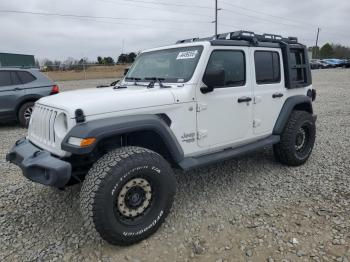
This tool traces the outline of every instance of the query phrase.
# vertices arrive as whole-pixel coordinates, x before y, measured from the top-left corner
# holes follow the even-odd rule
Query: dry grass
[[[68,71],[62,71],[44,72],[45,74],[53,80],[56,81],[77,80],[92,79],[115,78],[119,78],[123,76],[124,70],[125,68],[131,66],[128,64],[124,64],[126,65],[104,66],[92,66],[87,68],[85,73],[83,70],[75,71],[76,70]]]

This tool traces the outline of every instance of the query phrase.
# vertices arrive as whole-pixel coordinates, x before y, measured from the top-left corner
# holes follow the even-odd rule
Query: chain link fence
[[[108,65],[90,64],[76,64],[71,66],[59,65],[53,65],[41,67],[41,71],[44,73],[50,78],[55,81],[78,80],[96,79],[111,78],[120,79],[124,75],[125,69],[130,67],[130,64],[121,64],[106,66]]]

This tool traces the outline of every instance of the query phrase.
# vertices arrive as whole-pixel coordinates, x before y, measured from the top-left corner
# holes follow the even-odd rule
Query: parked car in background
[[[344,59],[342,61],[342,67],[345,68],[350,68],[350,60]]]
[[[59,93],[59,87],[50,79],[37,69],[0,68],[0,121],[7,121],[18,120],[23,127],[27,127],[32,113],[34,102],[42,97]]]
[[[321,60],[317,59],[311,59],[310,61],[310,65],[311,69],[324,69],[332,67],[332,66]]]
[[[322,59],[324,60],[320,60],[327,64],[332,68],[341,67],[341,60],[339,59]]]

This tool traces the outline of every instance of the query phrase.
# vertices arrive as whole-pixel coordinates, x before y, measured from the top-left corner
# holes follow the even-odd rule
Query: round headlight
[[[66,134],[68,129],[67,118],[66,114],[64,113],[60,113],[56,118],[54,125],[54,130],[57,137],[63,139]]]

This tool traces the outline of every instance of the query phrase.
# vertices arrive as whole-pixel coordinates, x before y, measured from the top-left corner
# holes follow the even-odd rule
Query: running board
[[[278,135],[271,135],[271,136],[261,140],[245,145],[234,148],[225,149],[225,150],[196,157],[189,157],[184,159],[178,163],[181,168],[186,171],[196,168],[202,167],[211,164],[230,159],[239,156],[261,149],[267,146],[270,146],[279,142],[281,137]]]

